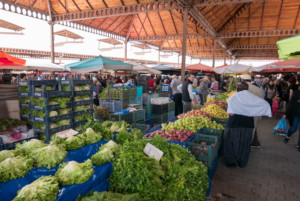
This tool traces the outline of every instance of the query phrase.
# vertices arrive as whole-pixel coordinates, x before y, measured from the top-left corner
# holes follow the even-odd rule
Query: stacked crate
[[[31,81],[18,81],[18,93],[19,101],[20,115],[20,119],[23,120],[30,120],[31,116],[30,105],[31,87]]]
[[[152,110],[154,123],[163,123],[167,121],[168,119],[168,104],[162,104],[160,105],[152,104]]]
[[[175,102],[174,101],[170,101],[172,102],[168,103],[168,120],[173,119],[171,118],[175,117]]]
[[[108,88],[108,98],[112,100],[122,100],[123,106],[122,110],[123,109],[126,108],[130,102],[129,101],[131,97],[130,95],[134,92],[131,92],[130,94],[130,88],[128,87],[111,87],[113,88]]]

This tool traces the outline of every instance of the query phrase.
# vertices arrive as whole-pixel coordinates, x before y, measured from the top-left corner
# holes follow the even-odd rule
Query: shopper
[[[272,106],[272,100],[275,96],[277,93],[277,89],[274,84],[273,80],[270,80],[268,84],[266,85],[265,90],[265,99],[270,105],[271,108]]]
[[[20,76],[20,81],[26,81],[27,79],[27,77],[25,73],[21,73]]]
[[[228,86],[227,88],[228,82],[228,78],[226,77],[224,77],[223,82],[221,84],[221,92],[227,92]]]
[[[211,77],[211,82],[210,91],[213,95],[214,94],[218,93],[218,86],[219,88],[218,84],[219,85],[218,81],[216,81],[215,77]]]
[[[182,92],[183,111],[185,113],[186,113],[191,110],[192,110],[192,102],[194,102],[194,97],[192,89],[192,85],[195,78],[196,77],[192,74],[189,74],[187,79],[186,79],[184,83],[178,86],[177,89]]]
[[[173,96],[173,100],[175,103],[175,116],[177,116],[183,112],[182,94],[177,88],[178,86],[182,84],[183,83],[179,80],[178,79],[176,75],[174,75],[173,74],[172,79],[170,86],[172,90]]]
[[[206,75],[202,80],[200,84],[199,90],[199,94],[201,102],[202,105],[206,103],[207,97],[209,92],[208,87],[209,78]]]
[[[294,92],[298,90],[298,88],[296,84],[296,78],[293,76],[289,78],[288,81],[288,85],[287,92],[285,100],[287,101],[288,104],[289,102],[289,101],[291,98]]]
[[[100,87],[101,87],[99,82],[96,77],[93,77],[92,79],[93,83],[92,84],[93,98],[94,104],[97,106],[99,106],[99,95]]]
[[[273,98],[272,103],[272,116],[275,118],[277,114],[277,111],[279,107],[280,100],[279,93],[277,93],[277,95]]]
[[[300,91],[295,91],[297,92],[294,92],[289,102],[285,115],[283,115],[283,118],[287,118],[289,122],[290,126],[284,140],[284,143],[288,143],[290,138],[292,135],[292,134],[296,132],[299,126],[300,122],[300,103],[299,105],[300,99]],[[298,141],[297,146],[298,151],[300,152],[300,130],[299,133],[299,137]]]

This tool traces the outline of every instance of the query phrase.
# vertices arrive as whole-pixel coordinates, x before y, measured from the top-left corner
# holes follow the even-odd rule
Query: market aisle
[[[249,161],[246,168],[227,168],[224,164],[223,159],[219,158],[218,168],[213,179],[212,189],[209,200],[225,200],[248,201],[282,201],[286,200],[291,201],[300,201],[300,159],[300,153],[296,150],[296,145],[298,138],[298,132],[293,135],[288,145],[283,143],[283,138],[272,134],[272,130],[278,121],[278,119],[263,118],[258,127],[259,138],[262,145],[260,148],[252,148]],[[222,198],[216,198],[217,193],[223,194]]]

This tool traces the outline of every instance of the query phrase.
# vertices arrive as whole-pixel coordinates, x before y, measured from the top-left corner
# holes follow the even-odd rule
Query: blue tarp
[[[93,190],[103,191],[108,190],[109,186],[108,179],[110,177],[113,168],[111,163],[107,163],[100,166],[94,166],[95,173],[88,181],[83,184],[66,186],[61,186],[58,195],[57,200],[64,201],[76,200],[77,196],[80,194],[85,194]],[[57,170],[59,166],[51,169],[34,167],[26,174],[24,178],[20,178],[6,182],[0,182],[0,195],[1,201],[9,201],[13,199],[17,195],[17,191],[26,185],[31,183],[42,176],[54,175]],[[64,162],[72,161],[76,161],[81,163],[88,159],[100,149],[98,148],[107,141],[103,140],[99,142],[89,145],[87,145],[75,150],[68,151],[66,158],[65,157]]]

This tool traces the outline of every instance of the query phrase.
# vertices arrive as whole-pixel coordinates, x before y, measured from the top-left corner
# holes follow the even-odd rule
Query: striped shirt
[[[214,94],[218,93],[218,83],[219,82],[215,81],[211,83],[211,88],[210,86],[211,93],[215,93]]]

